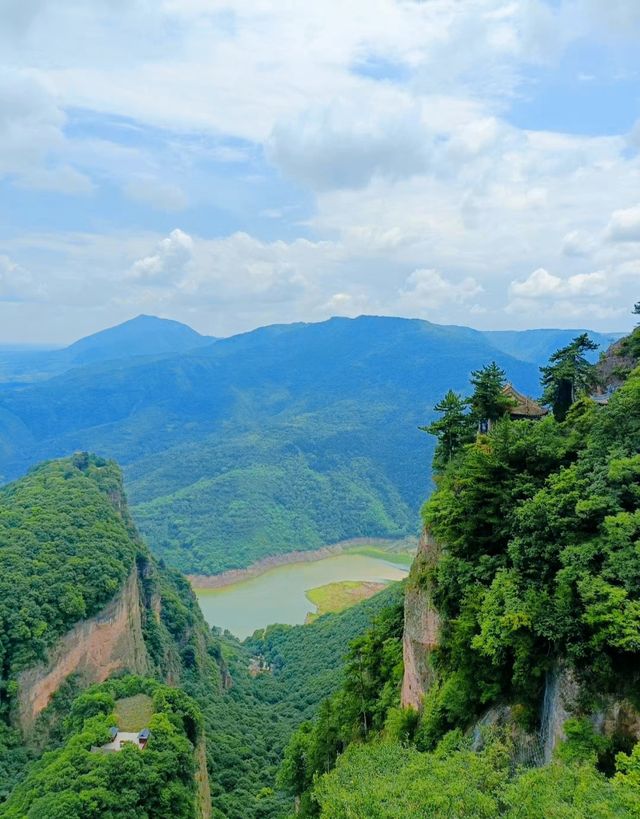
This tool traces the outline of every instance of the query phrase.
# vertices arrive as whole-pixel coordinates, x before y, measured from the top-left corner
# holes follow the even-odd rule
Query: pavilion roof
[[[543,407],[531,398],[521,393],[512,386],[509,382],[503,389],[503,393],[513,399],[517,403],[509,411],[512,416],[528,417],[533,418],[540,418],[548,414],[548,410]]]

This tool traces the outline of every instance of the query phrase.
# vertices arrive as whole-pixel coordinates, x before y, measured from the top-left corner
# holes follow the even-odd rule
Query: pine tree
[[[433,464],[435,469],[441,472],[462,447],[473,440],[473,420],[467,411],[468,402],[452,390],[449,390],[441,401],[434,406],[434,410],[442,415],[439,419],[426,426],[420,427],[421,430],[437,437],[438,441],[434,456]]]
[[[589,338],[588,334],[584,333],[577,337],[568,345],[556,351],[551,357],[548,365],[540,368],[542,375],[541,381],[544,388],[542,403],[552,407],[554,415],[559,422],[564,420],[571,405],[581,396],[597,385],[596,369],[585,357],[586,352],[596,350],[598,345]]]
[[[489,427],[503,416],[515,403],[511,397],[503,393],[506,385],[506,372],[493,362],[478,370],[472,372],[470,381],[474,387],[474,392],[470,400],[474,418],[481,428],[485,423]]]

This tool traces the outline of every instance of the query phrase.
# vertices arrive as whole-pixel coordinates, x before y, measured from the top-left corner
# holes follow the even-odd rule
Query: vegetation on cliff
[[[47,753],[37,762],[0,810],[0,816],[10,819],[100,819],[104,817],[134,817],[138,819],[193,819],[197,816],[197,792],[195,774],[195,747],[202,737],[202,720],[196,704],[179,689],[167,687],[150,678],[125,677],[90,688],[76,698],[65,721],[65,738],[62,748]],[[153,713],[148,724],[151,734],[144,751],[132,744],[125,745],[121,751],[107,753],[97,749],[110,741],[109,728],[119,725],[114,710],[117,698],[145,694],[152,697]]]
[[[432,430],[441,434],[436,491],[425,505],[422,516],[432,538],[444,546],[438,561],[419,561],[408,582],[424,587],[438,609],[441,626],[439,647],[431,655],[434,681],[427,692],[421,712],[397,709],[387,698],[374,730],[359,729],[346,744],[336,741],[345,732],[340,717],[349,712],[349,682],[332,700],[342,704],[337,714],[322,710],[317,720],[295,735],[286,754],[282,777],[301,798],[303,814],[327,817],[502,816],[632,817],[640,810],[640,748],[632,725],[625,733],[602,735],[590,715],[623,698],[637,711],[640,656],[640,369],[625,372],[624,383],[601,405],[575,391],[571,407],[535,423],[498,417],[488,431],[451,449],[446,423]],[[565,726],[567,741],[558,747],[552,764],[541,767],[540,719],[545,689],[560,665],[571,668],[579,690],[574,717]],[[469,729],[490,709],[506,708],[506,728]],[[389,669],[376,683],[377,692],[397,691],[397,679]],[[465,408],[449,396],[441,407],[454,413],[459,426]],[[371,670],[356,663],[356,681],[361,687]],[[580,372],[580,384],[594,383],[596,371]],[[399,650],[399,638],[390,634],[387,651]],[[628,352],[639,333],[620,346]],[[550,366],[567,358],[561,350]],[[333,747],[333,754],[313,754]]]
[[[74,347],[84,365],[61,375],[20,388],[0,387],[0,481],[18,477],[36,462],[85,448],[118,461],[123,467],[133,515],[157,557],[188,573],[213,573],[246,566],[266,556],[298,549],[310,549],[357,536],[397,537],[414,532],[418,510],[428,488],[432,440],[418,433],[417,425],[433,418],[432,406],[446,389],[463,390],[469,371],[494,358],[521,390],[532,389],[549,343],[567,343],[567,331],[491,335],[460,327],[443,327],[422,321],[380,317],[362,317],[264,328],[171,356],[112,358],[130,349],[132,353],[156,349],[133,344],[127,327]]]
[[[113,463],[84,453],[62,460],[41,465],[24,478],[0,490],[0,655],[2,659],[0,729],[0,801],[8,794],[43,751],[56,751],[69,737],[63,725],[74,698],[87,683],[81,674],[72,672],[62,683],[49,704],[23,736],[20,707],[20,672],[49,661],[51,648],[76,624],[98,615],[124,589],[125,581],[134,572],[137,583],[130,588],[137,591],[131,600],[126,599],[128,628],[140,623],[146,657],[135,660],[160,680],[170,679],[185,685],[200,677],[212,680],[212,692],[220,696],[220,669],[216,661],[219,653],[187,581],[177,573],[158,566],[135,531],[128,512],[119,468]],[[122,656],[107,659],[125,670],[133,658]],[[50,816],[41,808],[32,815]]]
[[[434,658],[441,682],[429,693],[420,734],[427,748],[449,729],[465,723],[489,703],[502,699],[521,704],[531,723],[535,721],[547,673],[561,659],[569,661],[594,693],[632,691],[640,673],[640,561],[637,548],[640,526],[640,371],[635,371],[604,407],[587,400],[576,401],[563,423],[550,418],[534,424],[504,420],[464,450],[438,480],[438,489],[424,508],[425,526],[447,548],[431,575],[422,580],[431,585],[434,601],[443,619],[442,644]]]
[[[133,568],[137,549],[124,505],[121,474],[114,464],[94,457],[80,455],[61,461],[48,463],[36,468],[21,480],[0,489],[0,655],[1,673],[0,703],[6,708],[11,680],[18,671],[44,658],[48,647],[76,622],[92,616],[111,600]]]

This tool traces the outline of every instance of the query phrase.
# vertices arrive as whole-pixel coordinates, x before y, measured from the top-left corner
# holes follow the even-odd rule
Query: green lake
[[[306,598],[306,591],[329,583],[343,581],[371,581],[400,580],[407,575],[409,567],[392,563],[394,554],[390,553],[388,560],[360,554],[344,554],[326,558],[313,562],[294,563],[273,568],[258,576],[218,589],[196,589],[196,594],[201,608],[208,623],[228,630],[243,640],[257,629],[274,623],[297,624],[304,623],[307,613],[315,611],[315,606]]]

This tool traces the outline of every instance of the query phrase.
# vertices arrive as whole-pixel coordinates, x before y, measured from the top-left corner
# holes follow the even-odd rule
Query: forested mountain
[[[158,356],[183,352],[213,343],[215,339],[201,335],[188,326],[173,320],[141,315],[133,319],[83,338],[64,348],[50,350],[0,349],[0,383],[14,385],[45,379],[77,367],[118,359],[120,367],[124,365],[124,360],[142,356]]]
[[[379,627],[355,642],[343,686],[320,711],[316,720],[301,727],[289,745],[280,778],[300,799],[301,815],[338,819],[398,819],[409,816],[610,818],[640,815],[640,328],[611,349],[596,369],[587,362],[588,340],[582,335],[555,353],[543,374],[554,412],[539,422],[499,417],[483,435],[473,423],[465,440],[464,418],[453,401],[441,401],[442,421],[429,429],[439,437],[436,490],[423,507],[424,536],[406,588],[402,639],[390,613]],[[493,399],[489,395],[492,367],[474,374],[474,407],[504,400],[499,381],[493,380]],[[586,395],[597,378],[614,391],[597,404]],[[390,657],[402,650],[404,662],[402,686]],[[451,423],[463,432],[451,447]]]
[[[268,627],[244,646],[230,635],[214,635],[205,624],[190,586],[182,576],[158,565],[140,539],[129,515],[118,466],[86,453],[71,458],[45,463],[0,492],[0,816],[50,819],[90,819],[105,816],[147,819],[212,816],[218,819],[274,819],[291,811],[292,799],[276,788],[276,776],[287,741],[301,722],[314,716],[321,701],[338,689],[349,642],[365,631],[384,607],[402,596],[400,585],[340,614],[324,616],[308,627]],[[108,743],[112,726],[128,732],[149,728],[152,735],[143,751],[131,746],[112,754],[96,751]],[[264,672],[252,677],[249,666],[258,657]]]
[[[438,401],[440,419],[428,428],[437,435],[436,490],[423,508],[424,536],[408,581],[338,615],[326,615],[308,626],[271,626],[244,642],[207,629],[187,580],[156,562],[138,535],[127,507],[120,472],[114,463],[86,453],[44,464],[0,490],[0,816],[78,819],[106,816],[285,819],[298,796],[301,816],[397,819],[420,815],[474,817],[634,817],[640,809],[640,741],[638,582],[640,407],[639,331],[615,345],[599,365],[601,380],[616,389],[598,404],[587,397],[597,373],[585,358],[591,343],[581,335],[554,355],[542,374],[555,411],[539,422],[510,419],[499,367],[488,365],[472,373],[473,399],[461,412],[455,402]],[[137,730],[144,723],[152,730],[147,748],[104,754],[110,728],[121,722]],[[487,434],[477,435],[479,413],[493,419]],[[570,406],[564,407],[566,379],[573,379]]]
[[[491,335],[461,327],[444,327],[417,320],[365,317],[262,328],[175,356],[96,363],[23,388],[0,391],[0,475],[11,479],[39,460],[87,448],[122,462],[135,518],[157,553],[184,571],[209,573],[246,565],[267,554],[320,546],[356,536],[396,536],[414,532],[418,506],[430,486],[431,441],[417,429],[433,416],[433,405],[447,387],[464,390],[470,371],[495,358],[520,390],[535,394],[538,389],[537,363],[521,360],[499,349]],[[557,331],[541,331],[542,338],[557,337]],[[115,330],[118,345],[124,330]]]

